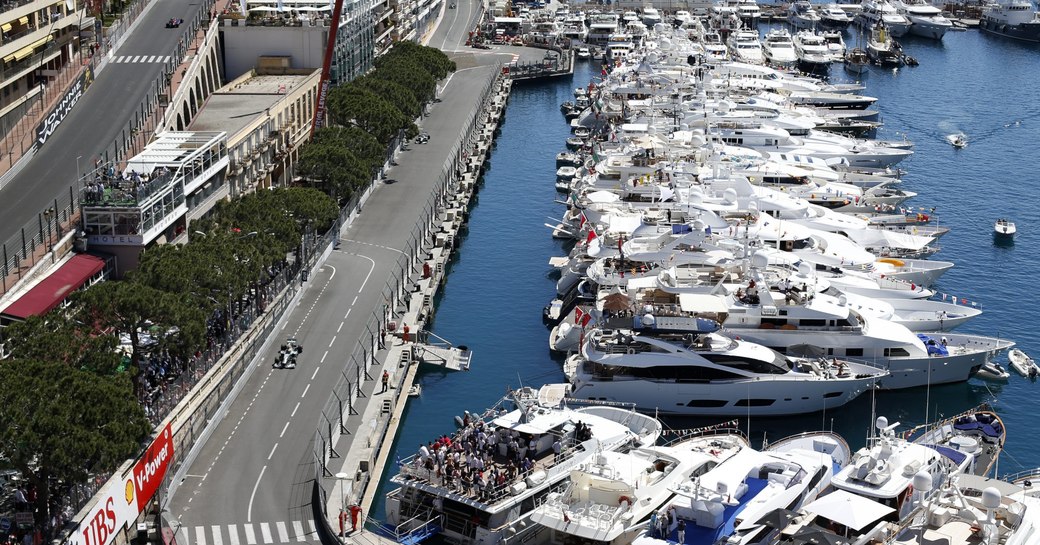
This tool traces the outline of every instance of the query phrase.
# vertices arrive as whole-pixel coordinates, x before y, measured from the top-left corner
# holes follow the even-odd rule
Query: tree
[[[401,55],[390,57],[384,57],[376,61],[376,68],[371,77],[390,81],[408,89],[412,92],[416,99],[423,103],[429,102],[435,98],[436,88],[436,78],[432,75],[419,62]]]
[[[83,321],[102,330],[110,329],[128,336],[131,344],[131,362],[134,369],[139,369],[145,355],[154,348],[160,350],[165,349],[185,360],[204,345],[206,329],[206,314],[189,292],[174,293],[163,291],[137,281],[131,280],[103,282],[75,295],[75,303],[82,314]],[[155,347],[143,347],[141,333],[151,325],[158,327]],[[135,381],[135,393],[140,384]]]
[[[335,192],[338,197],[348,198],[358,189],[365,186],[372,178],[373,167],[370,161],[364,161],[344,146],[333,141],[315,140],[310,142],[301,149],[299,161],[296,168],[298,174],[306,179],[321,183],[329,194]],[[362,130],[356,127],[351,128]]]
[[[438,49],[421,45],[408,41],[397,42],[383,58],[406,58],[419,65],[438,81],[456,70],[456,65],[448,56]]]
[[[328,96],[330,118],[338,125],[359,127],[369,133],[384,145],[388,144],[400,130],[405,130],[407,135],[411,137],[418,133],[418,129],[411,120],[386,99],[368,90],[354,85],[348,84],[333,88]]]
[[[19,360],[11,359],[0,364],[0,423],[0,457],[9,461],[37,490],[36,509],[39,524],[50,519],[50,492],[72,484],[85,482],[94,474],[111,472],[136,453],[152,428],[133,394],[129,379],[124,375],[105,377],[71,367],[60,361]]]
[[[62,363],[76,369],[92,372],[101,375],[112,375],[118,371],[122,358],[116,350],[118,340],[113,335],[97,334],[93,328],[74,320],[62,309],[56,309],[42,316],[32,316],[21,322],[13,324],[5,329],[6,344],[13,358],[57,362]]]
[[[421,104],[414,93],[409,89],[393,81],[370,76],[366,76],[354,81],[356,85],[373,92],[389,100],[393,105],[410,119],[416,119],[422,111]]]

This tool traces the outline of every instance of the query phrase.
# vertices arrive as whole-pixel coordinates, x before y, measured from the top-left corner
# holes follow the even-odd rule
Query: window
[[[802,319],[799,323],[800,326],[805,327],[822,327],[826,326],[826,320],[820,319]]]
[[[685,405],[689,407],[710,408],[718,408],[727,405],[728,401],[724,400],[712,400],[696,399],[691,401]]]
[[[746,407],[764,407],[772,405],[776,401],[773,399],[741,399],[736,402],[733,406]]]
[[[909,352],[903,348],[884,348],[884,357],[904,357],[909,356]]]
[[[841,393],[843,392],[831,392],[824,394],[823,398],[827,399],[837,397],[843,394]]]
[[[862,357],[864,353],[864,348],[846,348],[845,355],[851,357]]]

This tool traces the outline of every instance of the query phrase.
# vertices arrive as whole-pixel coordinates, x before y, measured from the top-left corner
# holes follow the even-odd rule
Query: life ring
[[[630,505],[631,505],[631,501],[629,497],[624,495],[621,495],[618,500],[619,505],[623,505],[626,503]]]
[[[634,355],[636,352],[637,351],[633,348],[628,348],[627,350],[627,354],[632,355]]]

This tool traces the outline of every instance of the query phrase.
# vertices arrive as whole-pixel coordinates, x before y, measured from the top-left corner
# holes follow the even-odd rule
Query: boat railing
[[[673,429],[663,430],[662,435],[676,435],[676,437],[665,441],[663,445],[668,446],[687,440],[699,437],[726,436],[736,435],[750,445],[749,439],[743,430],[740,429],[738,420],[732,420],[713,425],[696,428],[682,429]]]
[[[1035,467],[1030,469],[1021,470],[1017,472],[1001,476],[999,480],[1011,483],[1028,479],[1032,480],[1035,479],[1040,483],[1040,467]]]
[[[442,527],[442,515],[434,512],[432,508],[426,508],[410,518],[394,526],[382,522],[370,515],[365,516],[364,528],[371,530],[378,534],[391,539],[397,543],[417,543],[441,531]]]

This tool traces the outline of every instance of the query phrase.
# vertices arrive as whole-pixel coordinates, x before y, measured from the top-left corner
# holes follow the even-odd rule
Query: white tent
[[[869,499],[843,490],[835,490],[804,507],[805,510],[848,527],[853,530],[857,531],[891,513],[895,509]]]

